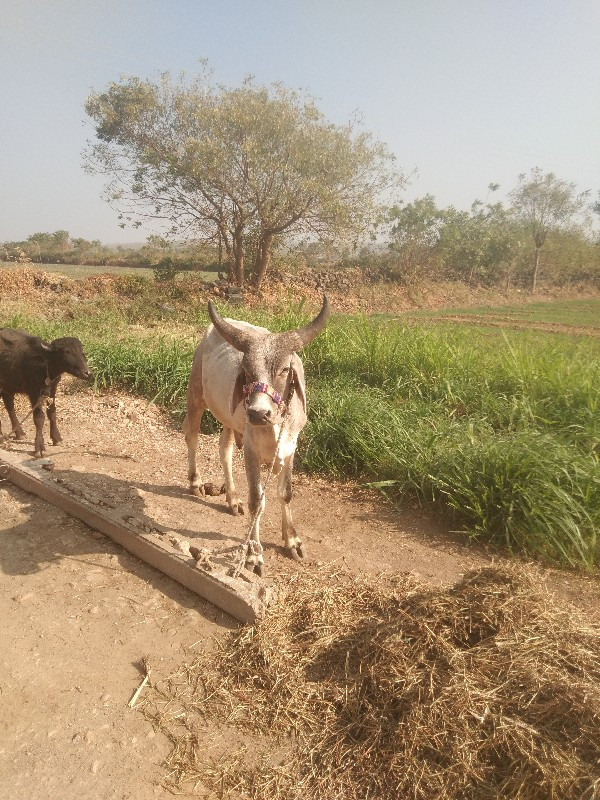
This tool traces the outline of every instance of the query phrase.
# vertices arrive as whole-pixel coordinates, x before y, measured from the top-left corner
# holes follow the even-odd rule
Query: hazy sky
[[[237,86],[250,73],[260,85],[280,81],[290,87],[308,89],[328,118],[341,125],[359,111],[366,129],[388,145],[404,172],[417,171],[403,197],[408,201],[430,192],[441,206],[469,207],[474,198],[485,199],[489,182],[501,183],[500,197],[516,185],[519,174],[537,166],[596,194],[600,189],[600,0],[217,0],[0,0],[0,241],[24,239],[33,232],[66,229],[73,235],[109,243],[143,240],[149,231],[121,231],[114,213],[101,198],[104,180],[83,173],[81,151],[93,132],[83,109],[87,95],[126,74],[152,78],[162,71],[196,73],[200,57],[207,59],[217,81]]]

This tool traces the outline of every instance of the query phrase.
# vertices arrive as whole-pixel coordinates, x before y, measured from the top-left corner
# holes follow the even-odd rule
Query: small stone
[[[17,595],[12,598],[15,602],[23,603],[29,600],[33,597],[34,597],[34,593],[30,592],[22,595]]]
[[[101,762],[99,760],[95,760],[91,766],[91,771],[93,774],[97,774],[99,767]]]

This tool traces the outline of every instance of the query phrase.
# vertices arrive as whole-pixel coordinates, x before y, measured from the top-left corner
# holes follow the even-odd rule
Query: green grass
[[[523,331],[478,330],[467,326],[403,326],[396,321],[338,316],[303,353],[309,392],[309,422],[301,438],[299,454],[304,470],[354,479],[376,485],[398,504],[411,497],[447,516],[452,526],[472,536],[555,563],[597,568],[599,552],[595,534],[600,522],[600,339]],[[161,321],[160,332],[129,329],[124,314],[117,309],[90,317],[77,317],[69,322],[46,322],[20,317],[2,321],[51,338],[67,332],[81,337],[100,386],[114,386],[136,392],[168,408],[178,420],[183,416],[187,379],[200,329],[207,322],[205,311],[198,311],[193,325],[167,329]],[[302,306],[288,306],[275,316],[236,310],[228,313],[280,331],[306,321]]]

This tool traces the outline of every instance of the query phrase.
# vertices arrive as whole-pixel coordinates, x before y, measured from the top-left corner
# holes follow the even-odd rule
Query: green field
[[[480,318],[484,320],[498,320],[508,323],[519,323],[560,325],[578,327],[591,327],[600,330],[600,299],[582,299],[554,302],[548,302],[530,303],[519,305],[496,307],[454,308],[432,311],[407,312],[405,316],[433,319],[452,317],[464,317],[466,322],[469,318]]]
[[[417,501],[447,518],[450,527],[471,536],[554,563],[596,570],[599,556],[596,534],[600,520],[600,337],[490,328],[478,336],[470,324],[421,324],[339,315],[303,353],[309,389],[309,422],[301,438],[300,461],[305,471],[353,479],[377,487],[399,506]],[[133,335],[123,311],[113,310],[52,323],[21,316],[1,319],[0,324],[27,328],[49,338],[70,332],[83,340],[100,388],[110,386],[131,390],[162,405],[179,421],[184,413],[186,385],[200,326],[208,320],[201,310],[195,324],[172,326],[161,320],[159,330],[139,327]],[[243,317],[281,331],[306,321],[301,307],[292,307],[276,316],[244,310]],[[559,308],[533,309],[546,319],[565,311],[562,303]]]
[[[74,279],[80,279],[96,275],[107,274],[122,276],[139,276],[152,278],[154,273],[152,268],[120,266],[98,266],[62,264],[41,264],[33,263],[26,265],[30,268],[49,273],[59,274]],[[207,280],[216,280],[216,272],[193,271],[195,272],[181,272],[176,276],[179,280],[183,275],[192,274]],[[23,264],[12,262],[0,262],[0,269],[16,270],[22,269]]]

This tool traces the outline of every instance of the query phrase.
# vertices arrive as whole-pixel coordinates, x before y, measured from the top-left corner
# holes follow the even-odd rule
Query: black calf
[[[21,440],[25,435],[16,415],[14,405],[14,394],[26,394],[31,402],[36,430],[35,445],[35,457],[41,457],[45,448],[43,436],[44,414],[41,407],[46,397],[49,401],[47,412],[50,425],[50,436],[54,445],[62,441],[56,422],[56,409],[54,401],[57,386],[63,373],[86,379],[92,378],[79,338],[63,337],[48,343],[21,330],[2,328],[0,332],[0,395],[8,412],[15,437]]]

